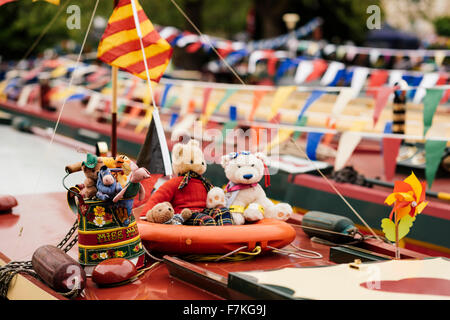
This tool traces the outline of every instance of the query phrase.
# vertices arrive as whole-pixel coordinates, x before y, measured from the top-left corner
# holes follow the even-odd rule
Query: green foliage
[[[438,35],[443,36],[450,37],[450,16],[442,16],[444,17],[440,17],[434,20],[434,24],[436,31],[436,32]]]

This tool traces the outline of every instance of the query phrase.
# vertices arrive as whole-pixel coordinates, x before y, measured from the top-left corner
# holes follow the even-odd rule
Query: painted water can
[[[78,240],[79,262],[85,269],[89,276],[94,267],[101,262],[107,259],[114,258],[124,258],[129,260],[138,268],[142,267],[145,262],[145,254],[134,215],[130,216],[129,224],[125,226],[124,222],[128,217],[127,211],[122,202],[126,201],[131,199],[123,199],[116,203],[109,201],[83,199],[79,194],[80,190],[76,187],[71,187],[68,192],[68,202],[70,207],[78,216]]]

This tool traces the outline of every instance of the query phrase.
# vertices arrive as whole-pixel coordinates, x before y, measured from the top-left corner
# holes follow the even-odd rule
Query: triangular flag
[[[356,98],[359,94],[366,81],[367,77],[369,73],[369,69],[368,68],[360,67],[356,67],[353,72],[353,76],[351,82],[351,86],[354,90],[354,94],[353,98]]]
[[[320,82],[321,85],[326,86],[330,84],[335,78],[338,71],[345,68],[345,65],[342,63],[333,61],[329,64],[327,69]]]
[[[181,106],[180,115],[183,116],[186,114],[189,107],[189,103],[191,99],[193,93],[194,87],[192,82],[183,82],[182,85],[182,90],[181,95],[182,99]]]
[[[300,84],[304,82],[305,82],[309,75],[313,72],[314,68],[314,65],[312,61],[302,60],[299,64],[296,71],[294,80],[296,84]]]
[[[301,119],[304,115],[306,111],[310,108],[312,104],[320,98],[325,92],[326,91],[318,90],[313,90],[308,98],[305,103],[298,117],[297,121],[300,121]]]
[[[296,90],[298,88],[295,86],[283,86],[278,88],[274,95],[270,108],[271,109],[270,113],[268,117],[268,120],[272,119],[278,112],[278,109],[282,107],[284,103],[288,100],[290,94]]]
[[[203,95],[202,113],[203,114],[205,113],[206,109],[211,93],[212,89],[211,87],[206,87],[208,88],[204,88]]]
[[[430,127],[431,127],[433,118],[441,98],[443,94],[443,90],[441,89],[426,89],[426,93],[425,97],[423,101],[424,106],[423,109],[423,120],[424,128],[423,135],[425,136]]]
[[[175,124],[178,118],[179,118],[179,114],[174,112],[175,113],[172,113],[170,121],[169,128],[172,128]]]
[[[164,133],[164,131],[161,132],[162,127],[158,127],[157,123],[161,123],[159,116],[158,107],[153,108],[153,112],[151,120],[144,143],[142,146],[137,159],[137,163],[138,167],[144,167],[152,174],[164,174],[168,176],[172,175],[172,168],[170,158]]]
[[[390,87],[382,87],[378,89],[376,96],[374,111],[373,116],[373,127],[375,127],[379,119],[380,115],[382,111],[385,107],[388,102],[389,99],[394,91],[394,88]]]
[[[384,85],[387,81],[389,76],[389,72],[386,70],[374,70],[371,74],[368,81],[368,86],[369,88],[374,87],[380,87]],[[374,90],[368,89],[366,93],[369,97],[371,95],[375,96],[376,94],[376,90]]]
[[[316,151],[321,139],[324,134],[323,133],[313,132],[309,132],[307,137],[306,152],[307,155],[310,160],[317,160],[316,153]]]
[[[315,59],[313,62],[313,70],[308,76],[306,79],[306,83],[307,82],[313,81],[319,78],[327,69],[327,64],[324,60],[320,59]]]
[[[337,98],[336,99],[331,112],[332,116],[336,117],[336,116],[340,115],[349,102],[355,95],[355,90],[352,88],[348,88],[346,87],[341,89],[339,94]]]
[[[253,121],[255,113],[259,106],[262,99],[267,92],[268,91],[260,90],[255,90],[253,93],[252,109],[251,110],[249,114],[248,120],[251,121]]]
[[[428,184],[428,188],[431,188],[435,178],[438,169],[442,159],[443,154],[447,145],[447,141],[431,140],[427,140],[425,144],[425,152],[426,166],[425,171],[426,179]]]
[[[434,86],[437,82],[439,78],[439,74],[437,73],[426,73],[423,78],[420,84],[419,83],[419,88],[417,89],[413,99],[413,103],[415,103],[419,104],[422,100],[424,97],[426,93],[426,88],[429,88]]]
[[[203,124],[205,124],[208,122],[211,115],[216,112],[219,111],[222,106],[237,90],[237,89],[232,88],[234,89],[227,89],[221,99],[216,105],[212,104],[208,104],[204,114],[203,113],[202,120]]]
[[[335,159],[334,170],[337,171],[341,170],[345,165],[348,160],[359,143],[361,139],[361,135],[359,133],[351,131],[345,131],[341,136],[339,142],[338,148]]]
[[[110,17],[106,28],[99,44],[97,52],[97,57],[102,61],[110,65],[115,66],[147,81],[147,74],[151,80],[158,82],[164,73],[172,55],[172,49],[168,42],[159,35],[137,0],[132,3],[131,0],[119,0],[118,3]],[[144,60],[141,44],[144,48],[145,56]],[[136,17],[134,14],[134,7],[136,10]]]
[[[398,70],[391,70],[389,73],[389,79],[388,86],[392,87],[393,86],[401,80],[402,80],[403,72],[404,71]]]
[[[300,119],[296,121],[295,125],[298,126],[303,127],[301,126],[306,126],[308,118],[306,117],[308,116],[303,115]],[[293,139],[296,140],[302,133],[302,131],[300,131],[296,130],[293,135]]]
[[[164,108],[167,100],[168,93],[171,88],[174,85],[170,83],[167,83],[165,86],[161,100],[160,105],[163,109]]]

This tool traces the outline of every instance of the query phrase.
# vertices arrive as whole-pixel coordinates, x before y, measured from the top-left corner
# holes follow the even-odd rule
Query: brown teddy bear
[[[230,213],[227,208],[207,208],[207,201],[208,192],[215,187],[203,176],[207,167],[203,152],[198,141],[191,140],[187,143],[178,143],[174,145],[172,152],[172,163],[173,171],[176,176],[167,181],[156,190],[145,205],[143,212],[147,212],[159,203],[168,202],[172,205],[175,214],[181,213],[186,208],[192,212],[192,217],[184,224],[191,225],[232,225],[233,223]]]
[[[100,168],[104,165],[101,159],[92,154],[88,153],[87,156],[86,161],[81,162],[66,166],[66,172],[73,173],[71,172],[83,171],[85,177],[84,184],[80,186],[81,189],[80,194],[84,199],[88,199],[92,198],[96,195],[97,191],[96,185]]]
[[[146,213],[147,221],[155,223],[168,224],[181,225],[186,221],[191,218],[192,214],[191,210],[186,208],[182,210],[180,214],[174,214],[174,210],[172,206],[169,202],[163,202],[156,205]]]

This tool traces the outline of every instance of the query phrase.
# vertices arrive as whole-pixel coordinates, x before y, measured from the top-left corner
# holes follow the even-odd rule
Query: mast
[[[111,149],[112,157],[116,157],[117,153],[117,91],[118,71],[118,67],[114,66],[112,66],[112,103],[111,120],[112,124],[111,139]],[[114,0],[114,8],[118,5],[118,0]]]

